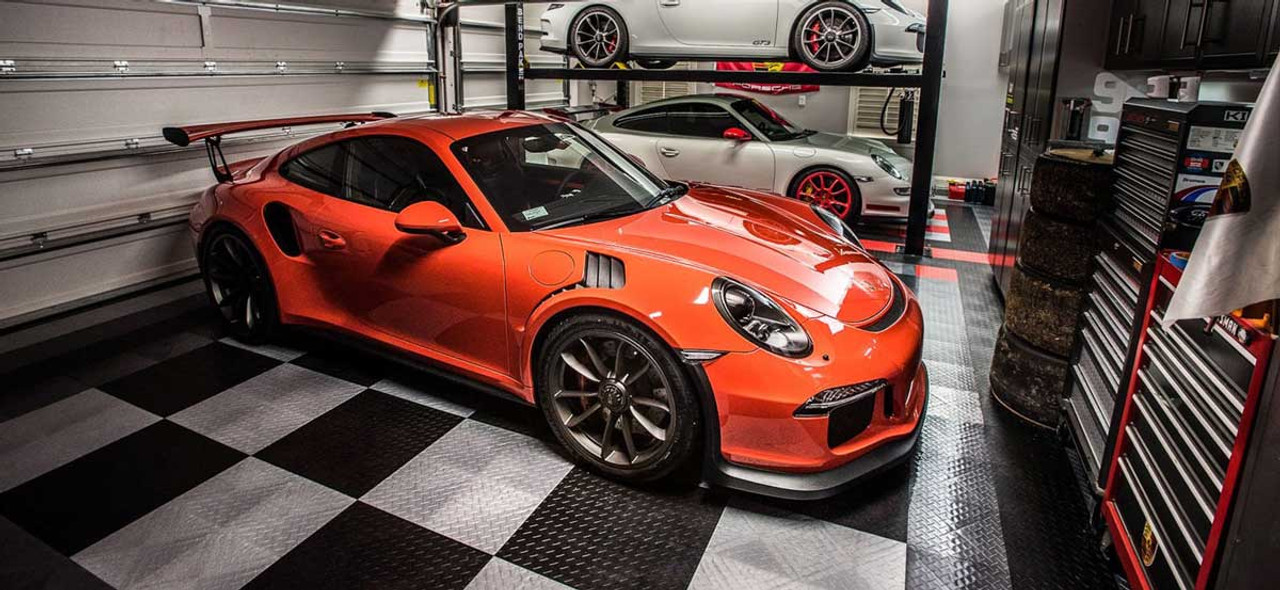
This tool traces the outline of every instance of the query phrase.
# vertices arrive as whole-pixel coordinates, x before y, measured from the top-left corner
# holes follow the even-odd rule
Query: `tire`
[[[871,25],[861,11],[847,2],[832,0],[817,4],[804,12],[797,20],[793,27],[792,40],[792,49],[802,62],[816,70],[826,72],[859,71],[865,68],[870,61],[873,40]]]
[[[572,54],[585,66],[591,68],[606,68],[615,63],[624,61],[627,54],[628,30],[620,15],[612,9],[598,6],[583,11],[575,18],[569,30],[569,44]]]
[[[649,331],[628,320],[609,315],[591,313],[572,316],[553,327],[546,338],[535,369],[537,401],[551,429],[580,465],[610,477],[632,483],[650,482],[680,473],[689,474],[697,463],[702,418],[693,385],[673,351]],[[615,373],[619,352],[623,358],[619,378]]]
[[[793,181],[787,195],[794,199],[816,204],[838,215],[851,227],[859,223],[862,212],[862,203],[860,191],[856,183],[843,171],[829,167],[820,167],[806,170],[799,174]]]
[[[664,70],[669,69],[675,66],[677,62],[673,60],[645,59],[636,60],[636,64],[645,69],[654,70]]]
[[[228,333],[237,339],[247,343],[262,343],[269,339],[279,326],[279,315],[275,289],[266,263],[251,241],[240,232],[229,227],[216,228],[202,241],[200,261],[202,275],[208,296]]]

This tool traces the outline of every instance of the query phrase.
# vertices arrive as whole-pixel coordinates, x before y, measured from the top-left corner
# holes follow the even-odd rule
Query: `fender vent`
[[[596,253],[588,252],[586,256],[585,269],[582,286],[590,288],[619,289],[625,286],[626,280],[624,263],[619,259]]]
[[[265,222],[273,240],[282,252],[288,256],[298,256],[301,252],[298,238],[291,213],[288,207],[278,202],[271,202],[264,207],[263,214]]]

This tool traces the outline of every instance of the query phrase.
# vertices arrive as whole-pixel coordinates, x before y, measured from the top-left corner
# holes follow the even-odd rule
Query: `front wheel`
[[[848,71],[858,71],[864,69],[870,61],[872,40],[870,24],[861,11],[846,2],[833,0],[818,4],[803,13],[796,23],[791,46],[802,62],[816,70],[825,72]]]
[[[694,464],[702,422],[692,385],[672,350],[650,332],[622,318],[587,313],[569,319],[553,328],[541,353],[537,393],[540,407],[560,442],[566,446],[581,464],[612,477],[635,482],[657,480]]]
[[[260,343],[268,339],[279,323],[278,311],[274,288],[265,262],[247,238],[237,231],[223,228],[214,230],[203,242],[201,257],[201,269],[208,296],[217,309],[228,332],[237,339],[249,343]]]
[[[862,205],[860,192],[855,182],[844,172],[831,168],[822,168],[805,172],[794,181],[789,194],[792,198],[817,205],[834,213],[840,217],[851,227],[857,224],[861,217]]]

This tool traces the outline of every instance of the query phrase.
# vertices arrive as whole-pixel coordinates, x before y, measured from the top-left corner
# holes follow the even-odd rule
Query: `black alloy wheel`
[[[612,316],[590,314],[575,316],[553,328],[542,351],[538,392],[539,403],[554,433],[580,463],[615,478],[637,482],[657,480],[695,463],[701,418],[691,385],[675,354],[652,334],[628,321]]]
[[[872,40],[870,24],[861,11],[846,2],[833,0],[821,3],[804,12],[798,20],[793,33],[792,49],[802,62],[816,70],[828,72],[862,70],[870,61]]]
[[[604,7],[592,7],[582,12],[575,20],[570,29],[570,45],[572,53],[584,66],[592,68],[606,68],[617,62],[623,61],[627,50],[628,33],[625,24],[620,16],[612,10]]]
[[[230,334],[240,340],[252,343],[265,341],[275,329],[279,321],[275,292],[265,263],[259,253],[243,235],[233,230],[218,229],[204,241],[201,259],[202,273],[209,298],[217,309]]]

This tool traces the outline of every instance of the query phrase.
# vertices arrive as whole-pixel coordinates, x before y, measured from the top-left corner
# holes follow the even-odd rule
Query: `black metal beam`
[[[900,88],[921,87],[923,80],[922,75],[907,73],[817,73],[760,72],[701,70],[591,69],[531,68],[525,71],[526,79],[572,80],[659,81],[722,83],[803,84],[819,85]]]
[[[933,173],[939,106],[944,62],[945,38],[948,10],[948,0],[930,0],[928,8],[920,103],[912,180],[912,193],[910,203],[906,241],[904,251],[908,255],[921,256],[925,255],[925,241],[929,203],[932,197]]]
[[[524,6],[522,2],[513,2],[505,5],[505,52],[507,107],[513,110],[522,110],[526,108],[526,90]]]

